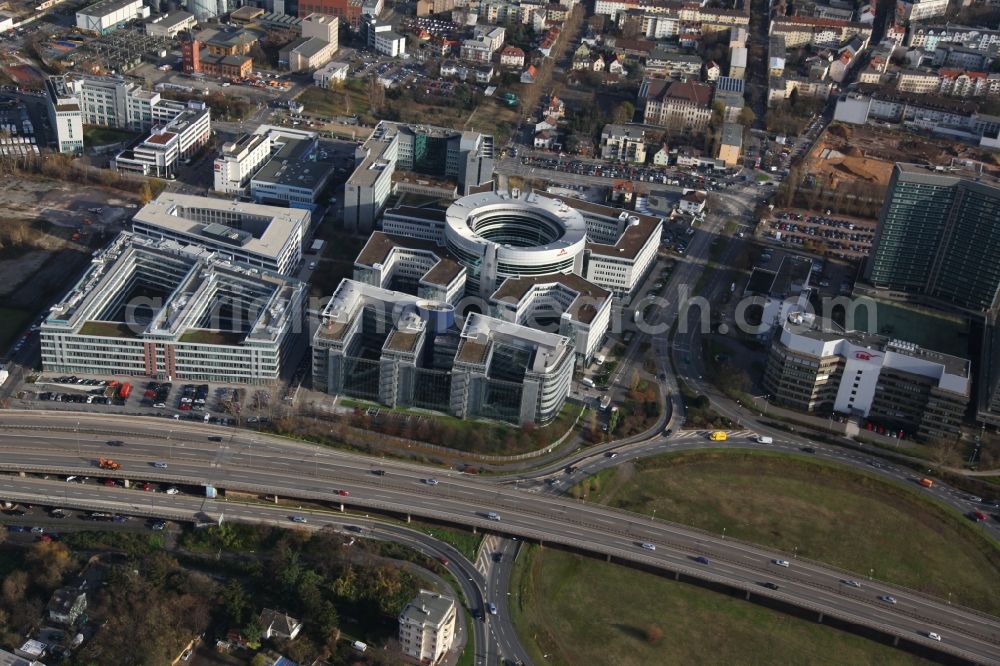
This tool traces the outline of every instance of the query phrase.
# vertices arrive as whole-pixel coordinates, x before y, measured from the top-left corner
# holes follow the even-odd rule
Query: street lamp
[[[723,527],[722,530],[722,540],[725,540],[726,532],[727,527]]]

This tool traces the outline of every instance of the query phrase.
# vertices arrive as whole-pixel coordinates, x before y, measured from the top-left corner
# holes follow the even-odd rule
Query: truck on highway
[[[120,464],[111,459],[107,459],[100,457],[98,463],[99,468],[109,470],[117,470],[120,468]]]
[[[933,480],[926,478],[921,478],[918,482],[920,485],[926,488],[932,488],[934,484]]]

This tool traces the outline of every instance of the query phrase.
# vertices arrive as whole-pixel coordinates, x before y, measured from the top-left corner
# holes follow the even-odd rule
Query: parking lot
[[[148,378],[123,376],[114,377],[43,375],[33,383],[25,384],[16,395],[28,407],[35,409],[70,409],[99,413],[138,414],[188,420],[194,420],[223,425],[250,425],[269,422],[277,408],[283,408],[285,401],[283,391],[251,386],[236,386],[198,382],[149,380]]]
[[[763,238],[788,247],[798,246],[825,256],[831,256],[849,260],[861,260],[869,255],[878,221],[827,215],[814,215],[804,211],[781,211],[775,210],[771,218],[759,227]]]

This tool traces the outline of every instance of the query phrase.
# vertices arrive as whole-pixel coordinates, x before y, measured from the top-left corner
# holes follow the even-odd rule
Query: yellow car
[[[709,441],[727,441],[727,433],[722,431],[715,431],[709,434]]]

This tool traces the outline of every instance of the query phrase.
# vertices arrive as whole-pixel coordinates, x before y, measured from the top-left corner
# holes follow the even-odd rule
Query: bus
[[[608,395],[604,395],[601,400],[600,407],[602,411],[606,411],[609,407],[611,403],[611,397]]]

